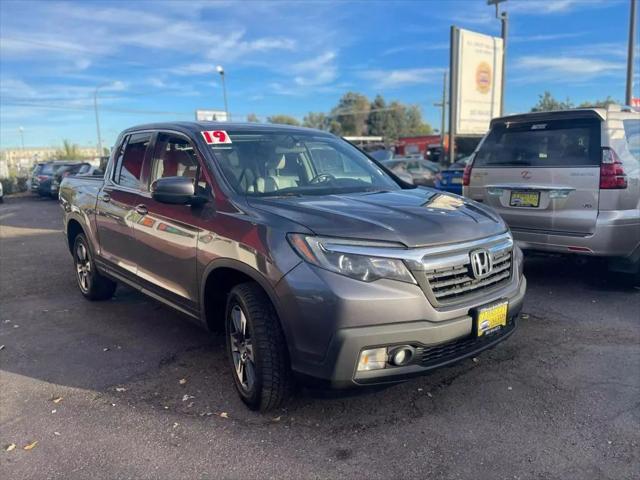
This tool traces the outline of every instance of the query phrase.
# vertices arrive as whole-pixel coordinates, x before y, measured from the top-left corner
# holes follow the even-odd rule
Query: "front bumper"
[[[343,329],[338,331],[332,340],[322,373],[316,371],[314,377],[326,379],[333,388],[342,388],[400,382],[475,355],[482,351],[492,347],[509,337],[517,327],[517,317],[521,310],[527,281],[523,278],[520,290],[517,295],[509,299],[508,325],[496,333],[483,337],[476,337],[473,331],[473,320],[470,314],[445,322],[430,322],[426,321],[388,324],[379,326]],[[416,362],[403,367],[390,367],[379,370],[356,372],[356,366],[361,350],[383,346],[408,345],[416,346]]]
[[[506,339],[515,329],[517,316],[521,309],[526,289],[526,280],[517,266],[510,284],[486,297],[476,299],[472,305],[438,308],[431,306],[420,286],[384,280],[367,284],[332,273],[312,267],[303,262],[286,275],[277,287],[276,294],[281,301],[279,312],[288,342],[292,368],[296,373],[334,388],[344,388],[401,381],[476,354]],[[417,348],[419,362],[405,366],[365,372],[355,372],[359,356],[363,349],[396,345],[411,345]],[[480,339],[474,338],[472,311],[477,307],[498,301],[508,300],[508,325],[494,334]]]

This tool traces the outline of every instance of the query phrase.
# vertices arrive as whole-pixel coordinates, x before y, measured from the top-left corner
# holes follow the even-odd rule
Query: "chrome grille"
[[[428,294],[435,305],[447,305],[461,302],[470,297],[484,293],[489,290],[499,287],[509,282],[512,270],[512,249],[508,248],[496,252],[490,251],[493,265],[491,272],[486,277],[478,279],[474,278],[472,273],[469,255],[458,255],[456,263],[447,262],[447,266],[432,268],[423,272]]]

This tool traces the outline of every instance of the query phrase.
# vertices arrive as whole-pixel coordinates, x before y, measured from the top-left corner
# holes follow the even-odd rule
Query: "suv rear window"
[[[564,167],[599,166],[601,154],[600,136],[601,122],[596,119],[574,119],[570,120],[541,121],[528,123],[500,124],[494,126],[479,149],[474,162],[474,167]]]

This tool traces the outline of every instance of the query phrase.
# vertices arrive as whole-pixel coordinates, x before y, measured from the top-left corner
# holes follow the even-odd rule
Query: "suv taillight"
[[[608,147],[602,147],[602,157],[600,169],[600,189],[627,189],[627,177],[624,171],[622,163],[614,150]]]
[[[470,181],[473,164],[476,155],[472,155],[472,157],[464,168],[462,182],[463,186],[468,186],[470,185]]]

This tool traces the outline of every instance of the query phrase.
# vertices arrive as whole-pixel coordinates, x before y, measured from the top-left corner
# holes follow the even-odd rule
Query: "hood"
[[[255,208],[289,219],[310,229],[317,235],[382,241],[399,242],[409,247],[432,245],[473,240],[505,232],[507,227],[497,214],[476,202],[457,196],[426,188],[411,189],[385,192],[293,197],[252,197],[248,202]]]

